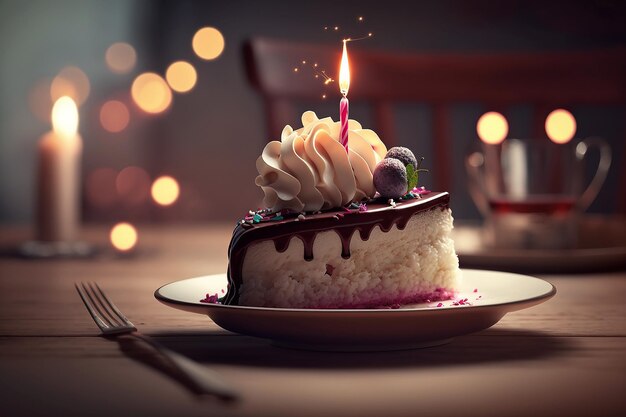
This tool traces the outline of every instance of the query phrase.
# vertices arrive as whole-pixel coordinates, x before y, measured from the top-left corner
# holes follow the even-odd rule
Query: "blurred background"
[[[264,100],[249,80],[244,63],[243,44],[251,38],[260,37],[336,46],[338,58],[341,37],[373,32],[371,39],[351,45],[351,49],[422,54],[445,53],[495,53],[610,50],[626,46],[626,3],[618,0],[564,1],[522,1],[440,0],[436,2],[376,1],[205,1],[59,0],[0,1],[0,224],[29,224],[34,220],[37,142],[51,128],[50,115],[54,100],[68,94],[79,104],[80,132],[83,140],[82,181],[83,219],[89,222],[168,222],[233,221],[261,203],[262,193],[254,184],[256,159],[269,139],[279,139],[280,131],[268,129]],[[610,214],[620,209],[618,203],[623,174],[626,108],[623,104],[566,106],[577,119],[577,137],[602,136],[612,144],[614,159],[607,182],[589,211]],[[480,217],[467,192],[462,157],[477,140],[476,120],[490,108],[483,103],[465,101],[451,104],[449,128],[453,162],[449,164],[455,218],[476,219]],[[397,142],[426,157],[425,166],[431,167],[433,134],[431,105],[421,101],[396,104],[392,108]],[[522,103],[506,108],[510,137],[532,136],[532,107]],[[339,93],[336,85],[327,89],[320,83],[319,99],[302,102],[299,107],[338,119]],[[370,104],[353,99],[350,116],[370,128],[374,118]],[[428,188],[433,182],[428,173],[421,180]],[[334,79],[338,70],[338,66],[325,69]],[[299,128],[298,117],[283,122]],[[361,79],[350,88],[356,90],[369,80]],[[616,88],[625,89],[626,80]],[[301,57],[313,60],[324,57]]]

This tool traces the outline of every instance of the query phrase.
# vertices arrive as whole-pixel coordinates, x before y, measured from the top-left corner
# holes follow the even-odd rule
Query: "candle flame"
[[[350,84],[350,71],[347,50],[347,40],[343,40],[343,50],[340,68],[339,75],[339,83],[340,91],[343,96],[347,96]]]
[[[56,101],[52,110],[52,123],[54,132],[65,138],[73,137],[77,133],[78,123],[78,113],[76,103],[68,96],[63,96]]]

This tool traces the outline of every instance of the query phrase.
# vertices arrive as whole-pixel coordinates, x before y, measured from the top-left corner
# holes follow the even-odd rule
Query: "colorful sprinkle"
[[[416,187],[412,190],[410,191],[418,196],[420,196],[425,194],[429,194],[431,191],[428,190],[423,186],[419,187]]]
[[[213,294],[212,295],[207,293],[204,299],[202,299],[199,301],[203,303],[216,304],[220,304],[219,298],[217,293]]]

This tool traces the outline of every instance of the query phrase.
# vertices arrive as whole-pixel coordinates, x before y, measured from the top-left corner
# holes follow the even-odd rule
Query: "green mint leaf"
[[[418,180],[418,171],[416,170],[412,164],[408,164],[407,166],[406,164],[407,178],[407,193],[411,191],[413,188],[417,186]]]

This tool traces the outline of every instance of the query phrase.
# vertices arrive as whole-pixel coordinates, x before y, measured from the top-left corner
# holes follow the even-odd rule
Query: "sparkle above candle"
[[[343,50],[339,74],[339,83],[340,91],[343,97],[340,102],[340,118],[341,126],[340,135],[341,143],[348,153],[348,127],[349,107],[349,103],[347,96],[350,84],[350,73],[347,49],[347,40],[343,40]]]

